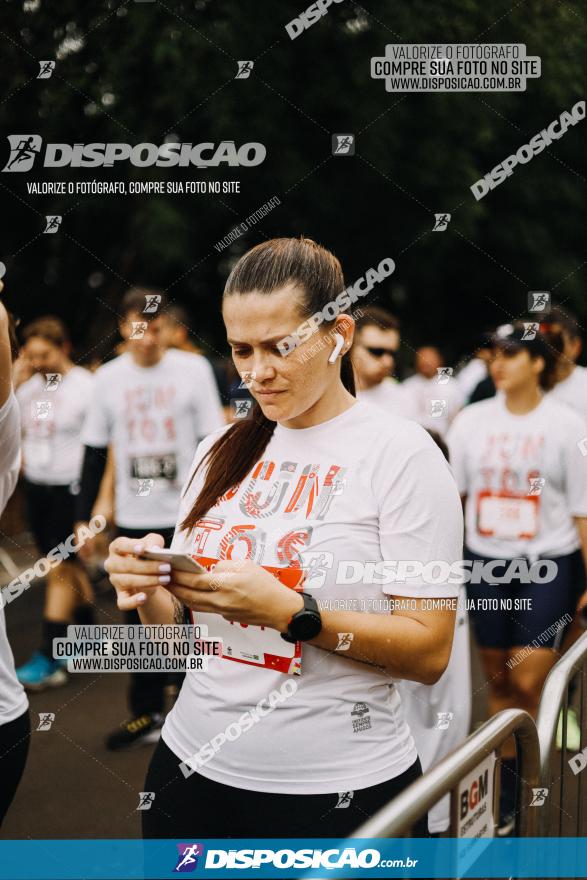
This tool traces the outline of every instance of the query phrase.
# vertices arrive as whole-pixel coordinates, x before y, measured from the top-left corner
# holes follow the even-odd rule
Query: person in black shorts
[[[203,355],[166,348],[165,336],[168,326],[166,297],[157,291],[145,288],[131,288],[121,301],[119,330],[125,342],[125,353],[99,368],[95,375],[95,386],[83,435],[85,447],[80,493],[77,506],[77,518],[80,524],[88,521],[99,490],[109,447],[114,460],[114,522],[118,534],[143,536],[146,531],[163,536],[165,546],[169,546],[173,536],[181,488],[186,477],[199,438],[223,424],[224,420],[212,368]],[[114,750],[159,739],[163,718],[166,685],[172,681],[176,686],[183,676],[146,672],[132,672],[129,694],[130,717],[106,738],[106,748]],[[126,624],[140,624],[137,611],[127,614]],[[89,554],[91,545],[89,541],[80,552]]]
[[[578,414],[546,392],[552,387],[562,342],[547,341],[541,333],[527,331],[531,324],[522,322],[501,327],[493,338],[493,359],[489,368],[499,395],[467,407],[458,415],[447,437],[451,461],[460,492],[465,500],[465,557],[470,565],[467,588],[469,609],[488,682],[490,714],[515,705],[535,716],[546,675],[560,656],[561,642],[585,583],[584,559],[587,555],[587,470],[579,443],[587,434],[587,425]],[[513,827],[511,804],[515,779],[513,751],[508,751],[503,765],[512,772],[502,774],[502,829]]]
[[[16,395],[20,406],[23,437],[23,466],[27,516],[39,552],[45,558],[74,534],[74,514],[75,496],[78,491],[82,457],[81,433],[93,380],[90,372],[75,365],[70,358],[70,344],[66,328],[59,319],[48,316],[37,320],[24,329],[23,354],[33,368],[33,375],[18,388]],[[86,570],[73,552],[46,574],[46,592],[41,646],[26,663],[17,669],[18,678],[27,689],[36,691],[65,684],[68,678],[64,662],[53,657],[52,644],[54,638],[65,636],[69,622],[91,623],[93,619],[93,592]]]

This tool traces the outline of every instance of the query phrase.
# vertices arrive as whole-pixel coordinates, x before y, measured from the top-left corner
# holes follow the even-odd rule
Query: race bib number
[[[271,628],[255,626],[226,620],[219,615],[200,612],[191,612],[192,622],[207,625],[210,638],[222,638],[222,658],[288,674],[302,674],[302,642],[290,643],[286,642],[277,631]],[[301,590],[304,573],[301,569],[263,567],[290,588]],[[219,560],[195,555],[195,559],[207,568]]]
[[[483,536],[504,540],[528,540],[534,538],[538,532],[539,520],[539,508],[540,496],[516,496],[487,492],[480,492],[477,501],[477,521],[478,533]]]
[[[151,479],[172,481],[177,478],[177,465],[175,452],[163,455],[151,455],[134,457],[130,459],[130,474],[133,479]]]

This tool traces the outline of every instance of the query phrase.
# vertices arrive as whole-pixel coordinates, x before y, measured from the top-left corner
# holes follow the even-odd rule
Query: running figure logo
[[[539,496],[545,484],[545,478],[530,478],[529,481],[530,486],[528,493],[529,496]]]
[[[37,155],[40,151],[42,143],[42,139],[40,135],[8,135],[11,153],[7,163],[3,170],[7,172],[24,172],[30,170],[34,162]]]
[[[333,554],[328,551],[306,551],[300,553],[302,567],[306,574],[304,582],[304,585],[315,589],[324,585],[328,569],[332,568]]]
[[[238,70],[235,79],[247,79],[250,75],[254,66],[254,62],[245,60],[241,61],[239,59],[238,64]]]
[[[55,68],[55,61],[49,60],[45,60],[43,61],[39,61],[40,70],[37,76],[37,79],[47,79],[51,77],[52,73]]]
[[[135,811],[142,811],[149,810],[154,802],[155,796],[155,792],[139,792],[139,803]]]
[[[44,234],[53,234],[57,232],[61,224],[62,220],[62,215],[46,215],[46,226],[44,230]]]
[[[240,389],[250,389],[256,376],[256,371],[243,371],[241,377],[241,381],[238,387],[240,391]]]
[[[437,384],[443,385],[448,383],[453,374],[453,368],[449,367],[438,367],[437,370]]]
[[[345,651],[349,650],[354,637],[354,633],[338,633],[338,643],[335,651]]]
[[[146,293],[145,298],[146,303],[142,313],[153,313],[157,312],[158,307],[161,301],[161,294],[153,294],[147,295]]]
[[[142,321],[132,321],[131,323],[132,327],[130,337],[130,339],[142,339],[147,328],[149,323]]]
[[[332,155],[355,155],[355,138],[354,134],[332,134]]]
[[[62,373],[46,373],[45,376],[46,382],[44,391],[54,391],[58,388],[62,378]]]
[[[336,805],[335,804],[335,809],[347,808],[351,805],[351,801],[354,795],[354,791],[349,791],[347,792],[338,792],[338,801]]]
[[[198,857],[203,856],[204,848],[201,843],[181,843],[176,845],[179,853],[178,862],[174,869],[175,872],[192,872],[196,869],[198,862]]]
[[[438,720],[435,726],[435,729],[444,730],[448,729],[450,723],[454,717],[454,712],[439,712],[437,714]]]
[[[523,322],[524,330],[522,337],[522,341],[531,340],[535,339],[537,333],[539,328],[539,324],[534,322],[529,323]]]
[[[34,408],[32,414],[33,420],[49,420],[52,415],[52,402],[47,400],[33,401]]]
[[[52,724],[55,719],[55,713],[39,713],[39,724],[36,730],[39,731],[47,731],[51,729]]]
[[[254,401],[246,399],[231,399],[231,405],[234,411],[233,418],[238,419],[243,419],[247,417]]]
[[[447,401],[443,399],[431,399],[429,402],[429,414],[431,418],[441,418],[446,415],[447,409]]]
[[[451,219],[451,213],[435,213],[435,224],[432,231],[444,231],[447,229]]]
[[[528,310],[531,312],[548,312],[550,307],[550,299],[551,295],[550,292],[542,291],[530,291],[528,294]]]
[[[154,479],[138,479],[137,497],[142,497],[149,496],[154,483]]]
[[[532,800],[529,806],[542,806],[545,802],[548,795],[548,788],[532,788]]]

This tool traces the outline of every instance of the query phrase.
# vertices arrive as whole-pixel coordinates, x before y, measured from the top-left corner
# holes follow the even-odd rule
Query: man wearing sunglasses
[[[356,319],[355,341],[353,345],[352,358],[357,386],[357,395],[398,415],[408,418],[413,417],[409,399],[395,376],[396,366],[396,358],[400,345],[400,326],[398,320],[384,309],[374,306],[361,308],[362,315]]]

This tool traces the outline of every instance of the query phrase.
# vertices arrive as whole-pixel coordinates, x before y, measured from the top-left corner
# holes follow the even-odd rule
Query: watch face
[[[290,632],[295,635],[296,639],[304,641],[315,637],[321,631],[321,619],[319,615],[309,611],[303,611],[290,623]]]

